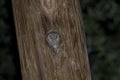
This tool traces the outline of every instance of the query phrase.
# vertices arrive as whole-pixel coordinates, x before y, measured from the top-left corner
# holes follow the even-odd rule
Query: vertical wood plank
[[[91,80],[90,75],[89,65],[87,53],[85,40],[83,35],[84,35],[83,27],[81,18],[79,2],[78,0],[12,0],[14,16],[15,21],[17,38],[18,42],[19,52],[21,65],[22,73],[23,80]],[[48,34],[52,32],[55,32],[59,34],[60,38],[59,39],[59,47],[55,48],[49,45],[46,39]]]

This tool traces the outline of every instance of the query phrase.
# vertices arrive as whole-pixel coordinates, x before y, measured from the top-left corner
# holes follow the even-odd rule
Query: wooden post
[[[15,21],[16,25],[16,31],[18,43],[20,59],[21,64],[22,74],[23,80],[91,80],[90,75],[88,59],[85,41],[84,36],[83,26],[82,24],[80,10],[79,1],[77,0],[12,0],[14,16]]]

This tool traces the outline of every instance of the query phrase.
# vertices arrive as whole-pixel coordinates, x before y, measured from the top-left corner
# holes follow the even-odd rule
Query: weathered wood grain
[[[90,75],[88,59],[87,54],[86,46],[84,36],[83,26],[82,24],[80,10],[79,1],[77,0],[12,0],[14,16],[15,21],[16,25],[17,41],[18,39],[19,52],[21,65],[23,80],[91,80]],[[46,37],[48,33],[53,31],[59,33],[60,37],[60,45],[59,47],[55,49],[49,46],[46,41]]]

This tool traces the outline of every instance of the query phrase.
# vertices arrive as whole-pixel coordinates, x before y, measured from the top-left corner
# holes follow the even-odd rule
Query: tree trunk
[[[20,59],[23,80],[91,80],[90,75],[88,59],[85,40],[84,37],[83,25],[82,24],[80,10],[79,1],[77,0],[12,0],[14,16],[15,21],[16,25],[16,31],[18,43]]]

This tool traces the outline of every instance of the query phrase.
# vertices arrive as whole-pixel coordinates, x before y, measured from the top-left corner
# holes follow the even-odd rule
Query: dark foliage
[[[10,0],[0,0],[0,80],[21,80],[20,66],[18,52],[16,39],[15,30],[14,23],[13,19],[12,8]]]
[[[90,62],[92,75],[92,80],[120,80],[120,57],[120,49],[119,51],[120,45],[120,37],[119,39],[120,31],[120,9],[119,11],[120,5],[120,1],[118,0],[82,0],[81,3],[82,10],[83,14],[83,18],[85,26],[87,38],[88,50]]]

